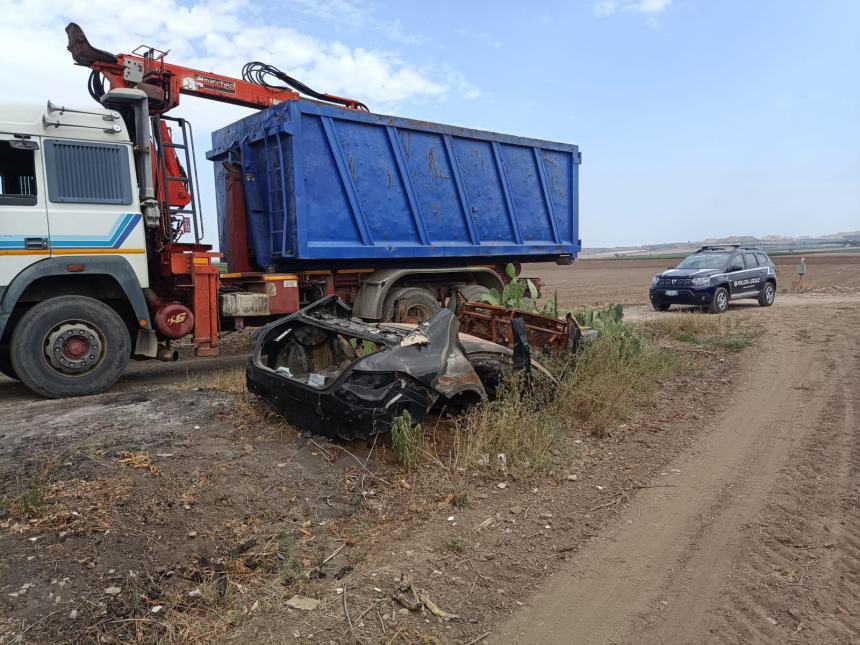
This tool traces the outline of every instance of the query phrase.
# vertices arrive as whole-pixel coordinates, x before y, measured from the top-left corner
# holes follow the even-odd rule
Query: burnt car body
[[[248,390],[269,402],[293,425],[331,438],[354,439],[388,431],[393,421],[407,410],[416,423],[425,418],[435,405],[458,407],[492,397],[500,381],[512,372],[514,351],[488,341],[459,333],[459,321],[451,310],[443,309],[418,326],[398,323],[368,323],[352,318],[350,308],[335,296],[330,296],[261,329],[246,371]]]

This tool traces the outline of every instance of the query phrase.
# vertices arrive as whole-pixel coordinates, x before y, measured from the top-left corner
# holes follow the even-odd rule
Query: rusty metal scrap
[[[515,334],[512,326],[515,319],[524,321],[529,347],[547,350],[568,351],[575,349],[582,335],[582,331],[570,313],[563,319],[535,313],[525,312],[479,302],[466,302],[459,305],[458,316],[462,332],[486,339],[507,347],[513,348],[516,342]]]

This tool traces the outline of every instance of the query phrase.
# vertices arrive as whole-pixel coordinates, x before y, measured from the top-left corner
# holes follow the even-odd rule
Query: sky
[[[650,244],[736,235],[815,235],[860,229],[860,0],[590,0],[397,2],[346,0],[149,0],[135,4],[113,0],[0,0],[1,101],[92,106],[86,87],[88,70],[74,66],[66,49],[65,23],[78,21],[94,46],[117,53],[129,52],[142,43],[170,50],[170,62],[239,77],[243,63],[252,59],[271,63],[316,89],[359,99],[378,112],[577,144],[584,155],[580,175],[580,233],[585,247]],[[211,131],[247,115],[248,110],[185,96],[174,113],[194,124],[203,207],[211,232],[215,222],[211,163],[205,160]]]

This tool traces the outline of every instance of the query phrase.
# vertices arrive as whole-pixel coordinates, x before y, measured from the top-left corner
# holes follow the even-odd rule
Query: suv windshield
[[[704,253],[689,256],[679,263],[676,268],[687,269],[724,269],[728,264],[731,254],[727,253]]]

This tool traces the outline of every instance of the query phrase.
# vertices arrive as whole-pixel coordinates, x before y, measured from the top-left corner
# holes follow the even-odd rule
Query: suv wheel
[[[773,283],[769,281],[765,283],[764,287],[759,295],[758,302],[760,306],[765,307],[771,306],[775,299],[775,287]]]
[[[715,292],[712,300],[708,309],[709,313],[714,313],[719,314],[723,313],[728,309],[729,299],[729,292],[723,287],[718,287]]]
[[[653,308],[657,311],[660,312],[664,312],[668,311],[671,305],[670,304],[660,303],[652,303]]]

